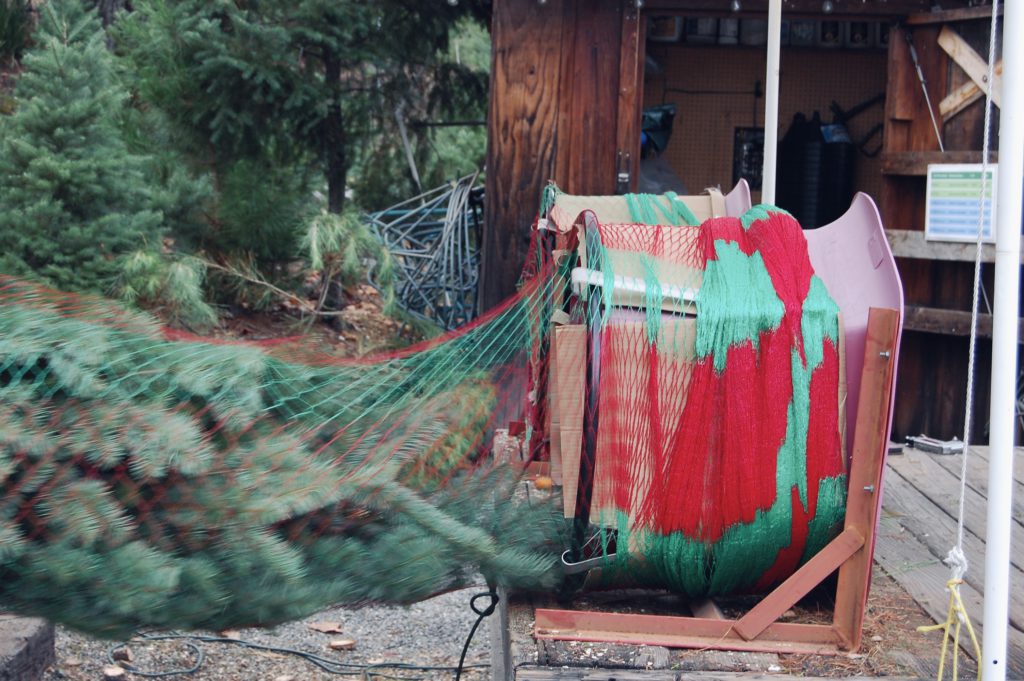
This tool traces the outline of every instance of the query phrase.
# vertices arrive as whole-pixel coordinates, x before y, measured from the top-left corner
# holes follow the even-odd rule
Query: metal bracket
[[[631,186],[631,179],[630,166],[631,156],[630,152],[624,152],[620,149],[617,153],[616,167],[617,165],[616,184],[616,194],[620,195],[629,193]]]
[[[561,556],[561,561],[564,574],[570,575],[588,572],[590,570],[601,566],[614,559],[617,554],[611,553],[597,556],[573,563],[569,558],[570,551],[566,550]]]

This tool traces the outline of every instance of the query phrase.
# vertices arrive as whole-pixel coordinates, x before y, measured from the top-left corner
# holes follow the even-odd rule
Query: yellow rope
[[[947,621],[934,625],[916,627],[918,632],[926,633],[939,630],[944,632],[940,659],[937,676],[938,681],[942,681],[945,662],[951,636],[953,645],[952,654],[952,681],[956,681],[958,677],[959,641],[962,625],[966,624],[978,663],[977,680],[981,681],[981,651],[968,614],[962,601],[959,590],[959,585],[963,583],[963,579],[952,579],[947,582],[947,589],[950,594]]]

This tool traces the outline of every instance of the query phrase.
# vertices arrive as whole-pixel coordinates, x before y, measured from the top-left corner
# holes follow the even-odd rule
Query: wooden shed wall
[[[883,187],[881,198],[883,220],[887,228],[911,236],[924,231],[926,174],[928,163],[980,163],[984,120],[983,98],[946,122],[937,114],[946,152],[941,151],[905,35],[913,41],[933,107],[969,79],[939,45],[938,38],[943,29],[954,31],[987,59],[990,8],[982,7],[970,10],[911,16],[903,33],[890,40],[884,152],[882,161]],[[896,249],[908,310],[899,372],[894,429],[896,436],[924,434],[942,438],[962,437],[966,404],[969,316],[972,300],[974,246],[964,250],[959,261],[936,258],[935,247],[922,240],[919,247]],[[991,363],[990,317],[987,332],[979,339],[976,361],[973,442],[986,442]],[[991,264],[983,266],[983,280],[989,301],[994,296]],[[993,130],[998,131],[998,109],[994,110]],[[998,134],[992,134],[992,149],[998,149]]]
[[[641,104],[661,102],[657,82],[642,83],[644,47],[667,58],[666,82],[682,87],[706,85],[705,76],[725,89],[744,88],[763,73],[762,53],[755,48],[644,46],[644,17],[633,0],[495,0],[492,21],[493,54],[481,303],[486,310],[511,293],[527,255],[530,228],[548,180],[575,194],[616,193],[620,170],[635,181]],[[831,98],[847,108],[885,87],[885,152],[879,164],[861,160],[856,185],[879,200],[886,228],[910,236],[923,230],[924,204],[923,168],[930,162],[961,162],[980,159],[980,103],[951,120],[942,131],[952,154],[937,155],[934,134],[905,41],[894,36],[887,52],[830,52],[817,49],[785,50],[783,60],[782,133],[794,111],[825,110]],[[951,333],[934,309],[962,315],[970,306],[970,264],[931,256],[932,248],[911,245],[896,253],[910,310],[900,369],[894,437],[920,433],[946,438],[962,431],[967,349],[963,329]],[[750,99],[723,98],[682,107],[670,154],[691,191],[731,181],[732,126],[750,121]],[[978,25],[987,7],[915,14],[907,18],[934,104],[965,80],[935,43],[942,21],[953,21],[980,49],[987,37]],[[647,0],[644,13],[681,13],[717,10],[721,2]],[[979,351],[976,414],[987,414],[988,342],[984,340]],[[927,3],[901,0],[887,4],[859,2],[841,6],[855,11],[897,10]],[[975,421],[975,438],[985,439],[984,415]],[[855,124],[854,134],[879,114],[874,110]],[[805,14],[821,4],[804,3]]]

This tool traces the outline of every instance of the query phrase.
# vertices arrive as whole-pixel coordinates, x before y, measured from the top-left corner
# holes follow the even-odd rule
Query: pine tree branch
[[[341,315],[344,311],[328,311],[319,309],[316,304],[303,300],[296,295],[277,286],[254,274],[247,273],[237,268],[227,265],[223,265],[207,259],[195,256],[204,266],[238,278],[255,285],[263,287],[292,304],[300,308],[302,312],[321,317],[332,317]]]

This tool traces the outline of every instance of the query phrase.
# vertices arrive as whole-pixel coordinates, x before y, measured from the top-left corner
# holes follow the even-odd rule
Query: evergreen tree
[[[428,96],[403,102],[402,114],[423,190],[480,170],[484,165],[486,146],[486,127],[482,123],[486,119],[488,102],[488,77],[490,65],[490,38],[486,29],[476,18],[467,16],[456,22],[449,30],[450,44],[438,67],[416,77],[428,85],[421,88]],[[352,171],[351,186],[357,199],[365,208],[374,209],[395,204],[419,192],[413,182],[408,160],[396,117],[379,120],[379,132],[362,144]],[[480,121],[481,123],[462,126],[434,126],[416,125],[417,121]]]
[[[268,0],[240,3],[223,0],[141,0],[133,3],[134,11],[116,24],[116,42],[138,72],[140,98],[164,109],[182,128],[191,131],[195,151],[220,169],[241,158],[272,158],[277,164],[296,165],[312,161],[326,180],[328,209],[339,214],[343,208],[349,171],[362,142],[393,121],[397,105],[404,102],[408,111],[420,110],[447,87],[486,80],[468,68],[450,64],[445,53],[450,31],[459,15],[482,14],[477,2],[427,3],[410,0],[339,2],[332,0]]]
[[[24,71],[15,88],[16,111],[0,123],[0,251],[0,271],[21,275],[34,275],[62,289],[107,290],[116,282],[124,256],[143,247],[159,247],[161,214],[151,208],[151,197],[143,174],[141,159],[127,151],[116,125],[127,95],[115,80],[113,58],[104,44],[104,34],[96,13],[87,10],[80,0],[49,0],[40,7],[40,21],[31,50],[24,55]]]

